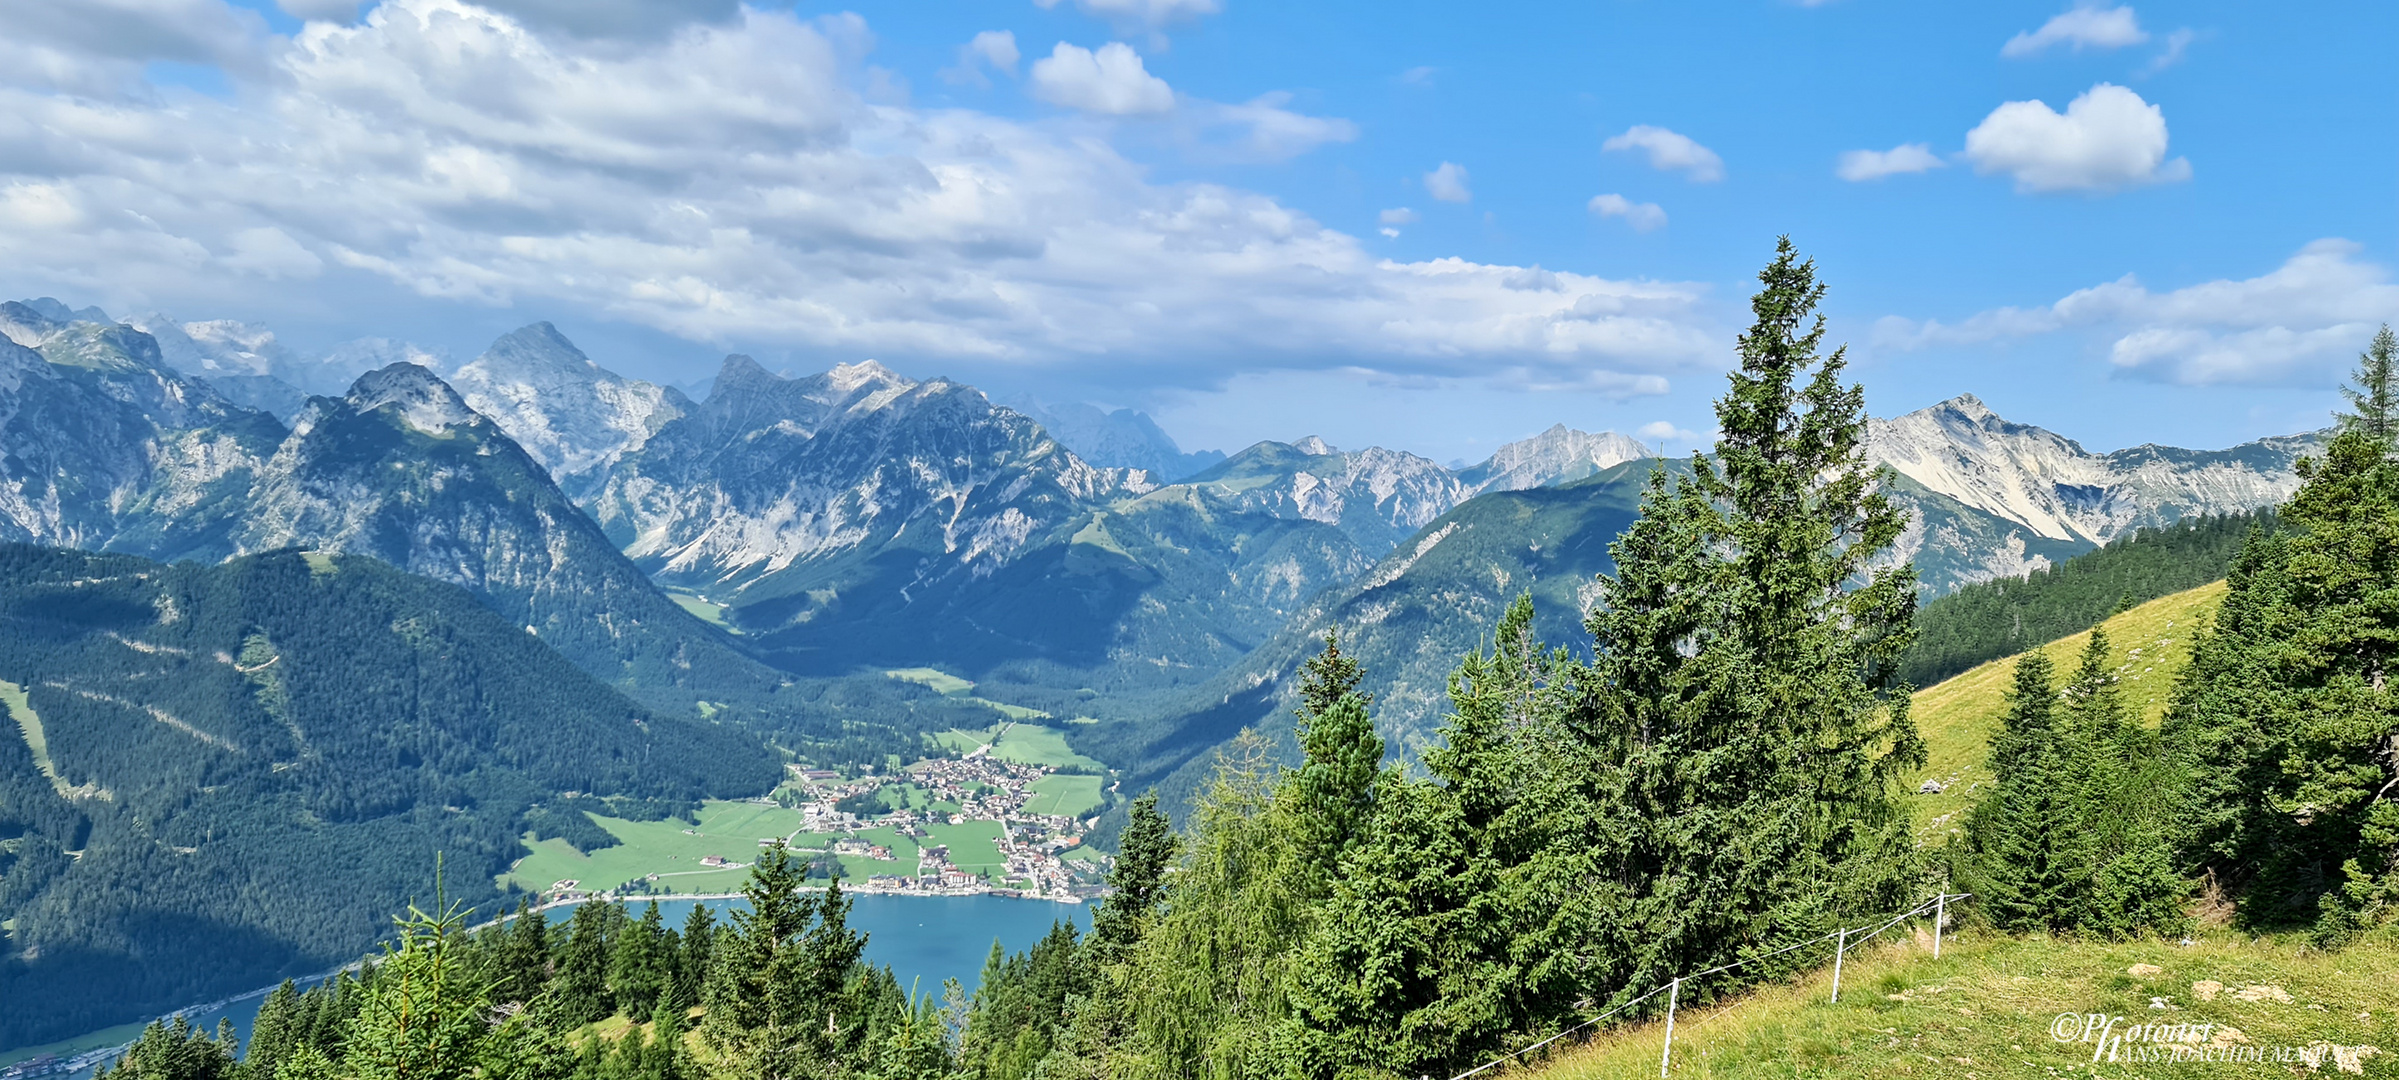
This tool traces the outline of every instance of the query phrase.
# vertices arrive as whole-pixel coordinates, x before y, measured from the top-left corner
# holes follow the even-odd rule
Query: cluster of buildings
[[[800,807],[811,831],[847,831],[868,826],[890,826],[920,842],[916,866],[868,875],[863,891],[931,895],[1002,894],[1077,903],[1104,893],[1104,862],[1066,859],[1063,855],[1079,846],[1088,824],[1071,816],[1027,813],[1034,784],[1053,771],[1044,767],[1004,761],[979,752],[960,758],[921,761],[890,777],[843,781],[835,778],[810,784],[811,800]],[[992,870],[984,860],[975,860],[973,870],[960,866],[947,845],[937,844],[927,826],[958,824],[971,821],[994,821],[1002,827],[995,844],[1003,865]],[[910,783],[944,809],[914,808],[869,815],[845,812],[836,805],[887,783]],[[901,862],[890,848],[853,837],[834,841],[831,853]]]

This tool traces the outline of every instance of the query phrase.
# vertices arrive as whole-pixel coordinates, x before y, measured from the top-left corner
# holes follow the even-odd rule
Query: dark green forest
[[[754,737],[730,726],[655,715],[589,676],[459,588],[404,574],[374,560],[275,553],[211,567],[21,546],[0,546],[0,678],[22,689],[48,760],[37,762],[25,716],[0,731],[0,916],[12,925],[0,971],[0,1046],[39,1042],[342,961],[379,936],[439,851],[460,871],[462,901],[494,902],[491,879],[521,853],[528,812],[566,793],[668,800],[755,795],[778,781],[781,761]]]
[[[1917,639],[1901,663],[1899,680],[1915,687],[1929,686],[1991,660],[2012,655],[2090,628],[2123,608],[2223,579],[2251,529],[2273,530],[2276,517],[2271,509],[2257,513],[2192,517],[2168,526],[2149,527],[2021,578],[2006,578],[1968,586],[1928,603],[1916,614]]]

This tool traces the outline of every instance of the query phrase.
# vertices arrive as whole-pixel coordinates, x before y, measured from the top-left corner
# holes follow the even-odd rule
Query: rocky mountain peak
[[[1503,445],[1485,463],[1460,471],[1460,477],[1473,491],[1522,490],[1580,479],[1624,462],[1649,456],[1647,449],[1636,439],[1614,432],[1582,432],[1560,423],[1533,437]]]
[[[495,373],[569,373],[586,377],[600,370],[581,350],[559,332],[551,322],[539,321],[510,332],[495,340],[485,353],[460,370],[462,375],[469,367]]]
[[[36,349],[68,321],[54,318],[24,301],[0,302],[0,334],[22,346]]]
[[[877,390],[914,388],[916,383],[897,374],[872,359],[853,364],[837,364],[824,375],[828,387],[841,394],[848,395],[871,385]]]
[[[454,389],[429,370],[417,364],[401,362],[361,375],[344,399],[351,409],[362,414],[390,407],[407,425],[429,434],[445,435],[453,428],[472,424],[481,418]]]
[[[1318,436],[1310,435],[1289,444],[1295,449],[1304,454],[1312,456],[1323,456],[1340,453],[1337,449]]]

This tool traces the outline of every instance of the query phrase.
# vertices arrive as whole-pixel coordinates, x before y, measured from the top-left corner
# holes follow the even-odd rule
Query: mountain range
[[[478,874],[539,820],[532,808],[577,792],[671,799],[764,791],[784,760],[877,765],[942,729],[989,725],[993,700],[1065,720],[1073,746],[1119,770],[1118,791],[1193,792],[1221,742],[1248,726],[1286,738],[1297,667],[1335,629],[1365,665],[1379,723],[1402,754],[1422,746],[1442,717],[1446,676],[1516,594],[1531,593],[1543,636],[1573,646],[1616,538],[1656,469],[1684,470],[1622,435],[1556,426],[1459,468],[1393,448],[1339,449],[1312,435],[1220,453],[1184,451],[1139,412],[995,400],[963,382],[906,377],[870,360],[792,376],[728,356],[703,397],[604,370],[547,322],[519,328],[464,365],[395,342],[359,342],[310,360],[244,323],[132,319],[41,300],[0,304],[0,533],[19,575],[0,585],[0,678],[53,738],[0,739],[0,920],[15,920],[6,980],[67,956],[153,996],[198,987],[138,974],[195,957],[134,926],[221,927],[279,966],[358,947],[359,926],[299,928],[252,908],[210,909],[171,887],[71,933],[63,905],[95,889],[142,897],[123,874],[285,882],[293,861],[389,838],[390,859],[413,858],[433,842],[475,845]],[[1866,449],[1914,520],[1893,556],[1915,561],[1927,596],[2046,566],[2150,524],[2279,503],[2321,435],[2283,435],[2213,452],[2146,446],[2099,455],[1963,397],[1871,424]],[[557,731],[613,764],[529,757],[522,715],[561,706]],[[924,667],[976,682],[974,698],[951,697],[889,674]],[[327,812],[322,777],[339,789],[393,792]],[[366,893],[380,911],[400,884],[386,858]],[[211,801],[211,791],[252,792],[273,814]],[[455,837],[429,825],[453,807],[475,824]],[[308,749],[366,746],[315,772]],[[690,771],[624,761],[701,753]]]

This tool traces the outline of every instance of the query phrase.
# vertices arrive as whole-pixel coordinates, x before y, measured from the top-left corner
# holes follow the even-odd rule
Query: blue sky
[[[498,331],[546,317],[610,367],[669,382],[704,378],[730,349],[799,371],[872,355],[911,375],[949,374],[1001,392],[1143,407],[1190,447],[1308,434],[1467,459],[1554,423],[1702,439],[1751,276],[1784,232],[1818,260],[1873,410],[1888,415],[1963,392],[2102,450],[2149,441],[2211,447],[2320,425],[2356,347],[2399,307],[2391,280],[2399,155],[2381,45],[2399,37],[2390,5],[1741,3],[1260,4],[1251,0],[1072,0],[742,8],[722,0],[390,0],[358,21],[344,0],[16,0],[26,39],[0,48],[11,121],[0,121],[0,284],[8,293],[264,324],[300,353],[359,337],[406,338],[464,360]]]

